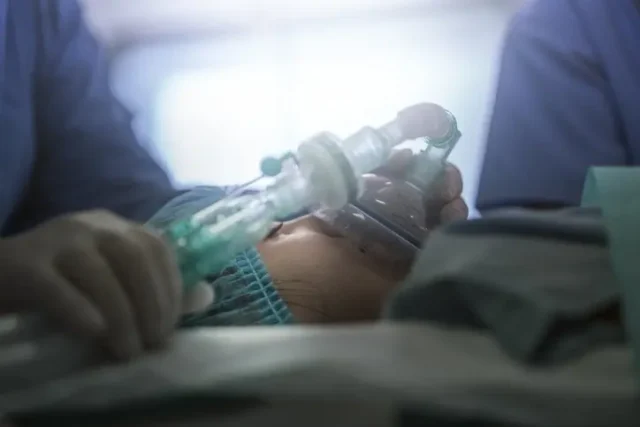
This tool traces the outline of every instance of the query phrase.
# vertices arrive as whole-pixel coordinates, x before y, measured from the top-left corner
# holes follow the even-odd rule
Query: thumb
[[[212,287],[206,282],[202,281],[186,293],[183,295],[182,304],[182,314],[186,314],[195,313],[204,310],[215,301],[215,294]]]

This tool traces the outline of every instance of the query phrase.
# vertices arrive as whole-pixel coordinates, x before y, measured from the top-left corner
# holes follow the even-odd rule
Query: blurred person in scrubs
[[[494,107],[477,197],[477,206],[481,213],[504,207],[556,208],[579,205],[588,167],[599,165],[640,165],[640,18],[640,0],[529,0],[514,18],[506,35]]]

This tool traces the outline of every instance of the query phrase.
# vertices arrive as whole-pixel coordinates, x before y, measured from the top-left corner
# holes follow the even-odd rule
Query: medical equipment
[[[178,221],[168,226],[162,233],[175,248],[185,287],[188,289],[207,277],[218,272],[239,253],[255,245],[267,235],[276,219],[289,216],[307,208],[313,211],[326,209],[337,210],[361,196],[364,188],[363,175],[383,165],[389,158],[392,148],[408,140],[450,134],[452,115],[435,104],[418,104],[401,111],[394,120],[379,128],[365,127],[344,140],[326,132],[317,135],[301,143],[295,152],[288,152],[278,158],[268,158],[263,161],[261,167],[263,175],[273,177],[274,182],[262,191],[252,194],[242,192],[258,179],[251,181],[229,196],[189,217]],[[423,155],[428,156],[432,154],[427,149]],[[430,144],[436,149],[440,144]]]
[[[395,120],[378,129],[366,127],[343,141],[328,133],[322,133],[303,142],[295,152],[286,153],[279,158],[266,158],[261,167],[264,176],[272,177],[274,182],[264,190],[253,194],[244,193],[256,180],[251,181],[229,196],[190,217],[174,223],[162,231],[175,249],[185,284],[188,288],[225,267],[238,253],[253,246],[269,233],[275,220],[295,214],[306,208],[328,222],[346,236],[356,240],[361,248],[374,246],[386,248],[388,254],[409,260],[422,240],[425,220],[423,212],[411,211],[411,206],[422,206],[423,194],[442,170],[444,162],[460,137],[453,114],[431,104],[422,104],[402,110]],[[0,356],[0,370],[7,378],[7,386],[1,392],[61,377],[78,368],[101,362],[100,354],[92,345],[72,339],[52,329],[46,319],[38,317],[14,316],[0,319],[0,346],[6,349]],[[367,174],[384,164],[389,158],[392,148],[407,140],[414,140],[423,137],[427,147],[415,157],[406,181],[382,180]]]
[[[403,271],[409,266],[428,232],[425,208],[426,201],[434,181],[443,171],[448,157],[461,136],[455,117],[446,111],[446,125],[441,127],[442,134],[425,138],[426,147],[415,156],[404,179],[396,179],[374,175],[363,175],[364,191],[360,197],[339,210],[326,208],[316,211],[315,215],[331,226],[331,228],[352,241],[361,252],[374,254],[397,266]]]

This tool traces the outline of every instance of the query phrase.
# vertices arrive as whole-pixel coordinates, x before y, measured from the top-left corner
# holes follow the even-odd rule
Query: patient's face
[[[384,247],[367,244],[361,247],[331,229],[322,221],[312,216],[307,216],[287,223],[271,237],[257,247],[277,288],[299,322],[340,322],[372,320],[378,317],[386,297],[406,276],[412,263],[413,251],[403,251],[391,247],[390,241],[384,243]],[[417,239],[422,240],[428,236],[428,230],[444,222],[466,218],[468,209],[460,196],[462,190],[462,179],[458,169],[447,165],[441,179],[429,189],[427,198],[415,187],[398,178],[406,172],[411,155],[402,161],[401,151],[387,167],[378,174],[363,176],[364,192],[359,201],[368,210],[380,214]],[[355,223],[342,222],[342,229],[353,230],[360,227]],[[376,231],[364,227],[356,234],[370,236]],[[389,176],[397,178],[383,178]]]
[[[280,293],[287,302],[295,317],[304,322],[348,321],[371,320],[379,317],[383,303],[388,295],[406,276],[412,263],[412,253],[390,248],[388,242],[382,244],[368,241],[364,244],[344,237],[327,224],[314,216],[305,216],[286,223],[275,233],[258,247],[266,266]],[[368,174],[364,180],[364,192],[359,201],[370,209],[376,210],[388,218],[392,218],[406,228],[408,223],[423,224],[427,221],[424,212],[424,201],[414,188],[401,181]],[[360,231],[369,235],[372,231],[365,228]]]
[[[375,249],[364,252],[349,240],[333,232],[325,223],[313,216],[305,216],[286,223],[271,237],[257,247],[277,288],[287,302],[295,317],[300,318],[297,312],[304,311],[305,322],[348,321],[369,320],[379,317],[382,303],[386,297],[406,275],[411,263],[410,258],[404,262],[392,261],[380,250]]]

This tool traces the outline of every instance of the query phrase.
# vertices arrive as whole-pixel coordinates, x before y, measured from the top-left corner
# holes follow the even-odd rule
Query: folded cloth
[[[506,211],[481,219],[456,223],[431,233],[407,281],[391,301],[386,314],[393,319],[431,321],[459,327],[488,330],[511,357],[525,363],[560,363],[581,356],[594,347],[625,342],[625,331],[617,316],[621,291],[612,270],[607,243],[607,234],[599,211],[592,209],[572,209],[556,212],[536,212],[519,209]]]

